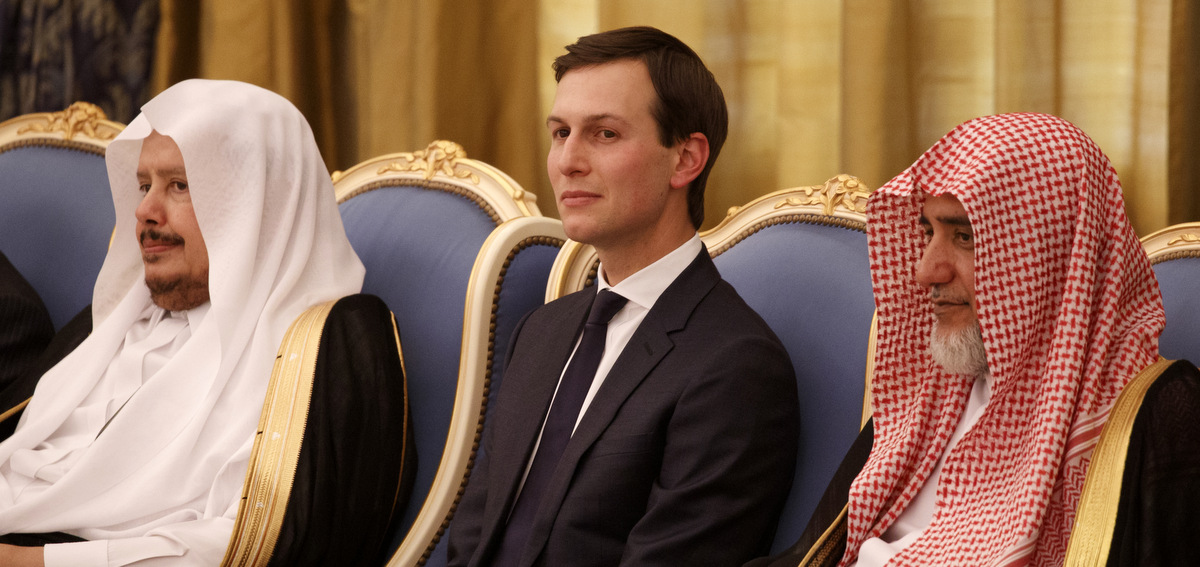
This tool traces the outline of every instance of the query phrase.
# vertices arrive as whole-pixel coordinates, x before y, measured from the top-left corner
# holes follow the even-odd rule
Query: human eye
[[[955,238],[960,245],[967,248],[973,248],[973,232],[966,230],[960,230],[955,232]]]
[[[149,192],[150,188],[151,187],[149,183],[139,183],[138,186],[138,191],[143,194],[145,194]]]
[[[603,139],[609,140],[610,139],[614,139],[617,137],[617,133],[615,131],[608,129],[600,129],[598,132],[598,136]]]
[[[554,128],[551,128],[550,132],[552,140],[557,140],[564,139],[568,136],[570,132],[568,128],[562,127],[558,127]]]
[[[181,181],[177,180],[171,182],[170,187],[176,192],[184,193],[188,191],[188,186],[186,181]]]
[[[921,227],[922,237],[925,244],[927,244],[932,240],[933,236],[933,228],[931,224],[923,223],[922,222]]]

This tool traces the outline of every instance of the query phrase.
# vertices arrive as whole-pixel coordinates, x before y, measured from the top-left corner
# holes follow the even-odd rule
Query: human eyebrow
[[[585,126],[594,124],[605,121],[612,121],[625,125],[628,121],[617,115],[609,113],[602,113],[585,116],[580,123]],[[546,124],[548,128],[551,124],[566,124],[565,119],[552,115],[547,118]]]
[[[969,219],[966,215],[949,215],[945,216],[941,216],[937,217],[938,222],[949,225],[960,227],[971,228],[971,223]]]

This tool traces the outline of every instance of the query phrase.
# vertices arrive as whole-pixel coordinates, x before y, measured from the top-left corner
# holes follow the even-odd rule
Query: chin
[[[209,292],[207,280],[207,273],[201,278],[187,278],[183,277],[163,278],[147,276],[145,282],[150,291],[151,299],[156,306],[171,311],[183,311],[197,307],[209,301]]]
[[[573,222],[569,218],[563,220],[563,230],[567,237],[578,242],[587,244],[591,244],[594,239],[596,231],[586,223],[577,221]]]

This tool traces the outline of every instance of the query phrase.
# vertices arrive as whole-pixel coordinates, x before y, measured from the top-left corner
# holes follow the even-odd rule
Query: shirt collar
[[[665,290],[695,259],[704,246],[698,234],[694,234],[690,239],[668,254],[624,279],[615,286],[609,285],[604,276],[603,263],[599,267],[597,277],[597,291],[608,289],[623,296],[630,302],[649,310]]]
[[[194,308],[183,311],[169,311],[151,302],[149,306],[143,311],[139,319],[148,320],[148,324],[152,328],[158,324],[165,317],[172,317],[176,318],[185,317],[189,326],[194,327],[200,323],[211,308],[211,302],[206,302]]]

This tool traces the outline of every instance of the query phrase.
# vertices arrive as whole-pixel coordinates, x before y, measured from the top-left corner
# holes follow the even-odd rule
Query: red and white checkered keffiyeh
[[[875,443],[867,463],[851,487],[846,564],[856,559],[861,542],[884,533],[921,489],[964,412],[973,379],[945,373],[927,354],[933,316],[928,291],[916,283],[915,270],[925,244],[919,222],[924,196],[951,194],[962,203],[972,223],[978,316],[992,379],[992,396],[981,416],[945,459],[937,489],[937,509],[927,530],[890,565],[1061,565],[1086,469],[1109,410],[1124,385],[1158,356],[1157,339],[1165,322],[1159,291],[1147,258],[1125,214],[1121,187],[1110,161],[1084,133],[1063,119],[1039,114],[1010,114],[973,119],[950,132],[906,170],[876,192],[868,205],[870,262],[878,314],[877,358],[872,390]]]

